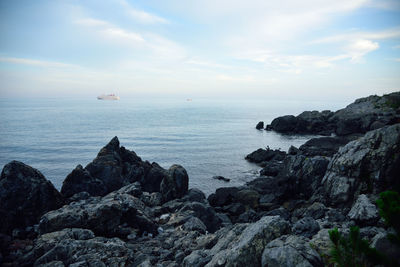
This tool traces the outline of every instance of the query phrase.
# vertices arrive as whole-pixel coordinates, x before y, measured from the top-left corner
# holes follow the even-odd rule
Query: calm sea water
[[[344,103],[293,102],[259,100],[216,100],[196,99],[189,101],[182,99],[123,99],[119,101],[99,101],[95,99],[0,99],[0,167],[13,160],[18,160],[40,170],[59,190],[66,176],[79,164],[85,166],[95,158],[98,152],[112,137],[117,136],[123,146],[134,151],[144,160],[154,161],[166,168],[175,163],[183,165],[189,173],[190,187],[196,187],[209,194],[219,187],[240,185],[256,177],[260,168],[244,160],[245,155],[261,147],[279,148],[286,151],[292,145],[299,146],[308,140],[311,136],[285,136],[271,132],[255,130],[255,124],[261,120],[268,123],[277,116],[288,114],[297,114],[304,110],[338,109],[344,107]],[[230,178],[231,182],[227,183],[212,179],[216,174]]]

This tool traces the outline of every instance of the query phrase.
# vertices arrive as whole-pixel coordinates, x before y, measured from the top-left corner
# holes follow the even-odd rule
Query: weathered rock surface
[[[338,153],[332,158],[322,182],[325,190],[327,203],[334,205],[343,205],[351,203],[361,193],[370,191],[376,193],[380,191],[398,186],[400,182],[397,176],[400,171],[400,123],[392,126],[388,126],[380,129],[368,132],[364,137],[349,143],[345,146],[339,149]]]
[[[353,205],[349,213],[348,212],[348,217],[352,220],[356,221],[360,224],[373,224],[377,222],[379,220],[378,211],[375,205],[371,203],[371,202],[366,195],[362,194],[360,195],[359,195],[357,199]]]
[[[227,240],[221,240],[215,245],[218,247],[228,247],[217,252],[206,266],[261,266],[261,258],[265,245],[270,241],[280,236],[289,232],[289,223],[277,216],[265,216],[258,221],[247,226],[240,235],[232,239],[232,235],[228,234],[225,238],[233,241],[228,241],[229,245],[227,246],[221,245]]]
[[[64,200],[62,196],[46,178],[37,170],[29,166],[17,161],[12,161],[4,166],[0,179],[0,216],[1,218],[0,233],[9,233],[15,228],[23,228],[37,223],[42,215],[47,212],[58,208],[63,204]]]
[[[46,233],[61,230],[65,228],[84,228],[92,230],[96,234],[104,236],[120,236],[119,225],[125,223],[131,227],[135,228],[142,232],[144,231],[156,233],[157,226],[145,215],[145,205],[138,199],[132,195],[116,191],[109,194],[102,198],[97,197],[93,197],[89,199],[70,203],[57,210],[46,213],[40,220],[39,227],[41,233]],[[122,192],[128,188],[122,188]],[[126,187],[132,187],[130,184]]]
[[[322,260],[319,254],[315,250],[311,248],[307,239],[306,238],[293,235],[283,236],[272,241],[267,244],[263,252],[262,257],[262,266],[282,266],[280,267],[299,266],[309,267],[316,266],[323,266]]]

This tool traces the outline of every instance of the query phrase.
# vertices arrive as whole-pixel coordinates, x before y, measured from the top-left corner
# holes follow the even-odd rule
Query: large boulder
[[[266,244],[282,235],[286,234],[290,231],[288,222],[287,222],[278,216],[265,216],[258,221],[249,225],[237,236],[227,233],[215,246],[211,251],[213,254],[213,259],[205,266],[261,266],[261,257]],[[223,249],[216,251],[218,247]],[[229,242],[229,245],[223,245]]]
[[[2,223],[0,225],[0,232],[5,233],[9,233],[15,228],[21,228],[38,223],[41,216],[47,212],[58,208],[62,206],[64,202],[62,195],[55,189],[51,182],[46,179],[39,171],[21,162],[13,161],[4,166],[0,179],[0,215]]]
[[[168,173],[165,169],[158,165],[157,163],[153,162],[146,176],[143,176],[140,181],[142,185],[144,191],[149,192],[160,192],[160,185],[163,179],[167,177]]]
[[[164,201],[168,201],[176,198],[180,198],[184,196],[188,191],[188,183],[189,179],[186,170],[182,166],[178,165],[172,165],[169,169],[167,174],[161,182],[160,187],[160,191],[163,197]]]
[[[371,202],[367,196],[363,194],[362,194],[358,196],[358,197],[350,211],[349,210],[348,216],[350,219],[355,221],[359,224],[365,225],[366,224],[374,224],[379,220],[378,211],[375,205],[371,203]]]
[[[388,126],[380,129],[368,132],[365,136],[357,140],[351,142],[339,149],[338,153],[332,158],[322,182],[326,193],[326,202],[331,205],[350,205],[357,197],[360,193],[378,193],[383,190],[394,188],[400,184],[398,177],[398,173],[400,173],[400,123],[392,126]]]
[[[283,267],[300,266],[304,267],[323,266],[322,260],[320,256],[310,245],[307,239],[300,236],[292,235],[286,236],[286,235],[278,238],[274,240],[267,244],[263,252],[262,257],[262,266],[272,266]]]

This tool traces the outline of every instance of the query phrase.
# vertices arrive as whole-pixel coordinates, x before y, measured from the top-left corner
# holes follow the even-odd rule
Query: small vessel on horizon
[[[103,94],[97,97],[98,100],[120,100],[120,97],[114,94],[109,94],[107,95]]]

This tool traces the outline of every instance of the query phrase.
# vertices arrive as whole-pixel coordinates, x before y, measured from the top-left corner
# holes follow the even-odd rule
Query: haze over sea
[[[279,148],[285,151],[292,145],[299,146],[308,140],[311,136],[286,136],[271,132],[255,130],[255,125],[260,119],[268,123],[275,117],[287,114],[298,114],[305,110],[339,109],[349,103],[300,102],[253,100],[224,100],[194,99],[190,101],[183,99],[122,99],[118,101],[101,101],[94,99],[49,99],[0,99],[1,120],[0,125],[0,163],[2,167],[11,160],[18,160],[40,170],[59,190],[66,176],[79,164],[85,166],[95,158],[98,152],[113,137],[117,135],[122,146],[134,151],[144,160],[158,163],[166,169],[173,164],[179,164],[185,167],[188,172],[190,180],[189,186],[198,188],[209,194],[219,187],[240,185],[254,178],[258,173],[259,167],[244,160],[245,155],[261,147]],[[229,183],[211,179],[217,174],[232,179]]]

